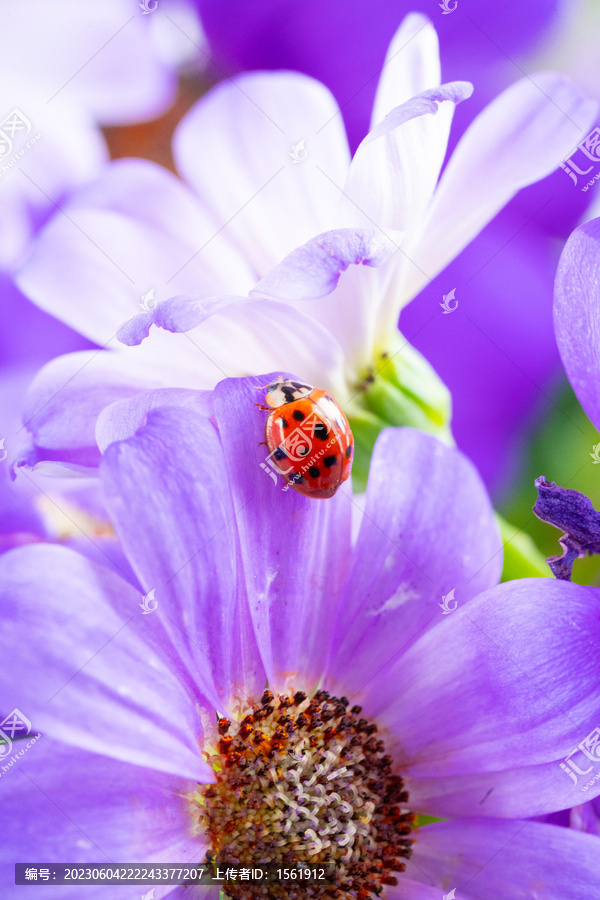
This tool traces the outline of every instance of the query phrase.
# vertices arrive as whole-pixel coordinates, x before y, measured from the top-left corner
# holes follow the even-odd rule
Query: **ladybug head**
[[[306,396],[314,390],[313,386],[298,381],[294,381],[281,376],[278,380],[269,384],[265,388],[266,392],[265,401],[270,408],[277,408]]]

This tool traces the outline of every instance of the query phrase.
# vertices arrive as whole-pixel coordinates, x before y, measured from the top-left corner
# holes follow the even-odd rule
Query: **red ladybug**
[[[348,479],[351,473],[353,453],[353,437],[348,421],[337,403],[328,392],[301,382],[286,379],[281,376],[278,380],[265,386],[265,400],[268,405],[260,408],[270,411],[265,424],[265,441],[269,454],[269,462],[298,493],[315,498],[328,498],[333,496],[341,483]]]

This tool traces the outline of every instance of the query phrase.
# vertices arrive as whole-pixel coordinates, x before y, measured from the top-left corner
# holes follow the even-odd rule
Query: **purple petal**
[[[563,556],[548,557],[547,561],[556,578],[571,581],[573,561],[588,554],[600,553],[600,513],[595,511],[590,500],[583,494],[575,490],[563,488],[553,482],[549,482],[542,476],[534,481],[539,495],[532,510],[539,519],[560,529],[564,532],[559,542],[563,548]]]
[[[470,819],[463,822],[453,821],[433,824],[420,829],[406,873],[408,877],[436,885],[441,891],[456,887],[456,900],[504,900],[508,897],[531,898],[542,897],[546,900],[581,900],[586,897],[593,897],[598,887],[598,840],[593,836],[577,833],[570,829],[535,822]]]
[[[228,473],[236,514],[242,561],[254,627],[269,681],[282,688],[287,678],[306,689],[320,680],[327,657],[336,608],[345,573],[350,546],[351,502],[341,488],[335,497],[326,500],[312,499],[291,490],[283,491],[283,479],[269,473],[267,449],[262,445],[266,414],[254,405],[262,399],[257,388],[277,379],[275,374],[255,378],[226,380],[217,385],[214,398],[215,415],[223,445],[223,472]]]
[[[233,694],[246,698],[262,692],[265,678],[251,630],[237,548],[236,521],[240,514],[239,505],[233,505],[224,478],[228,470],[214,425],[190,410],[174,407],[149,410],[146,423],[133,438],[109,445],[100,466],[108,507],[118,535],[145,591],[153,590],[166,627],[194,679],[218,709],[226,709]]]
[[[438,888],[425,884],[421,881],[411,880],[404,876],[400,880],[397,886],[386,886],[386,891],[385,895],[388,900],[440,900],[440,892]],[[415,878],[417,873],[413,873]],[[460,898],[455,899],[460,900]]]
[[[563,250],[557,269],[554,298],[554,314],[556,337],[563,363],[576,394],[588,415],[596,427],[600,427],[600,298],[598,290],[600,275],[600,217],[577,228],[570,236]]]
[[[193,834],[193,821],[186,795],[198,788],[193,781],[64,745],[43,734],[0,778],[0,821],[3,827],[3,857],[11,862],[14,881],[14,860],[41,859],[46,863],[70,861],[77,864],[131,861],[135,863],[201,861],[207,846],[201,834]],[[84,895],[96,898],[107,897],[106,886],[88,886]],[[132,896],[131,886],[124,888],[122,893],[113,885],[109,896],[129,900]],[[16,894],[20,895],[24,888],[18,888]]]
[[[572,828],[600,837],[600,803],[597,797],[596,799],[573,808],[570,811],[570,823]]]
[[[212,392],[167,388],[167,389],[141,393],[130,399],[113,403],[102,411],[98,418],[96,429],[96,435],[100,451],[104,452],[111,443],[133,437],[138,429],[145,425],[150,411],[159,407],[183,407],[209,419],[213,415]]]
[[[579,777],[577,786],[560,767],[560,763],[554,760],[538,765],[528,765],[525,760],[523,766],[484,772],[458,774],[451,776],[405,778],[404,783],[409,794],[410,808],[418,813],[443,817],[483,816],[488,817],[514,818],[535,817],[542,812],[552,815],[557,810],[564,810],[586,797],[585,786],[592,774]]]
[[[97,416],[103,408],[116,401],[133,396],[141,390],[160,385],[160,381],[152,372],[152,366],[138,366],[129,355],[126,360],[125,353],[82,351],[60,357],[50,362],[39,372],[29,390],[23,412],[23,421],[38,447],[50,450],[77,450],[96,447],[95,430]]]
[[[444,595],[456,594],[448,602],[448,607],[462,606],[481,591],[498,583],[502,565],[502,546],[490,501],[479,476],[465,456],[415,429],[389,429],[380,435],[375,446],[368,483],[366,508],[343,594],[336,631],[336,647],[328,676],[345,686],[343,692],[361,689],[371,677],[428,627],[443,620],[441,605]]]
[[[330,231],[320,235],[293,251],[267,275],[260,280],[251,294],[283,300],[298,300],[320,298],[330,294],[337,285],[341,274],[351,265],[381,266],[397,251],[397,246],[377,229],[355,229],[345,228]]]
[[[149,334],[152,325],[174,333],[187,332],[191,330],[218,311],[237,302],[244,302],[245,298],[225,297],[207,297],[197,294],[192,294],[174,297],[158,303],[154,309],[137,315],[122,326],[117,335],[119,341],[129,346],[139,345]]]
[[[37,545],[9,552],[0,558],[3,637],[12,648],[10,667],[4,667],[0,673],[6,705],[19,708],[39,731],[86,750],[193,779],[212,780],[211,770],[200,757],[197,741],[203,733],[196,708],[198,690],[188,685],[187,693],[177,673],[164,664],[164,649],[168,644],[159,619],[141,615],[139,594],[124,579],[69,550],[57,546]]]
[[[559,764],[597,726],[600,685],[600,592],[596,589],[548,579],[527,579],[499,585],[460,607],[417,640],[401,657],[379,672],[361,692],[365,708],[397,737],[400,769],[413,779],[437,777],[443,794],[443,779],[492,772],[500,788],[504,779],[512,780],[516,770],[554,763],[541,785],[548,811],[558,808],[565,797],[565,783],[569,783],[573,805],[582,795]],[[600,783],[595,783],[586,796],[600,794]],[[539,814],[536,806],[527,815]],[[530,799],[539,806],[539,796]]]
[[[446,84],[426,90],[419,95],[398,106],[387,114],[385,118],[373,128],[358,148],[357,154],[361,148],[382,137],[389,134],[394,129],[416,117],[429,114],[434,116],[438,111],[438,104],[448,101],[455,105],[470,97],[473,91],[473,85],[467,81]]]

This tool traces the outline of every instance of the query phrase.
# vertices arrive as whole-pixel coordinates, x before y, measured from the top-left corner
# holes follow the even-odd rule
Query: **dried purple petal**
[[[571,580],[573,562],[577,558],[581,558],[588,554],[600,553],[600,513],[595,510],[589,498],[576,490],[564,488],[546,480],[542,475],[534,482],[538,492],[538,497],[532,510],[539,519],[562,530],[563,534],[559,541],[564,551],[562,556],[549,557],[547,561],[555,577],[562,580]]]

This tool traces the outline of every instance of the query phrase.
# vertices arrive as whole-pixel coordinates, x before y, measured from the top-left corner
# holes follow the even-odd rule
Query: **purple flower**
[[[102,346],[117,348],[116,333],[132,348],[128,352],[67,357],[50,365],[33,387],[25,417],[36,446],[22,462],[35,463],[66,448],[90,462],[97,414],[111,402],[145,387],[211,388],[222,376],[283,368],[332,391],[349,416],[366,463],[376,435],[386,423],[415,425],[448,438],[449,394],[428,364],[396,331],[399,311],[459,253],[519,189],[552,172],[593,117],[596,107],[560,76],[545,72],[518,82],[498,97],[470,125],[440,177],[454,106],[471,92],[464,82],[441,85],[436,32],[423,16],[407,16],[392,43],[375,100],[371,131],[350,161],[339,112],[327,90],[313,80],[292,73],[250,75],[212,90],[180,123],[173,142],[177,165],[192,190],[153,164],[125,160],[111,166],[97,184],[74,197],[65,215],[51,221],[18,279],[31,299]],[[144,310],[120,332],[122,323],[140,310]],[[160,301],[176,292],[181,295],[163,305]],[[82,379],[95,390],[82,391]]]
[[[598,291],[600,276],[600,219],[596,218],[578,227],[569,238],[561,256],[556,276],[554,298],[554,316],[557,344],[569,379],[581,404],[595,426],[600,427],[600,297]],[[569,580],[574,560],[587,554],[600,552],[600,514],[594,510],[590,500],[582,494],[539,478],[536,483],[540,495],[533,510],[542,520],[556,526],[564,532],[560,540],[564,552],[562,557],[554,557],[548,560],[556,577]],[[590,454],[595,465],[598,461],[599,443]]]
[[[596,589],[539,578],[498,585],[502,549],[489,499],[472,465],[458,452],[413,429],[386,429],[377,440],[358,537],[351,539],[352,496],[343,488],[326,504],[281,490],[261,468],[264,412],[255,408],[256,388],[272,376],[221,382],[212,395],[178,390],[122,402],[104,436],[109,441],[100,466],[106,500],[126,557],[97,561],[62,547],[39,545],[12,551],[0,558],[3,634],[12,656],[0,674],[6,706],[18,709],[44,737],[0,776],[5,860],[200,862],[208,851],[260,862],[267,853],[287,854],[293,836],[305,860],[334,857],[343,876],[353,849],[376,887],[383,871],[387,898],[439,897],[440,889],[484,900],[544,892],[547,900],[588,897],[597,880],[597,837],[526,819],[575,805],[582,789],[559,764],[594,728],[598,717],[600,597]],[[130,897],[131,888],[87,888],[91,896]],[[419,828],[413,813],[448,819]],[[194,896],[193,889],[176,888],[170,897]],[[595,783],[585,800],[600,792]]]

